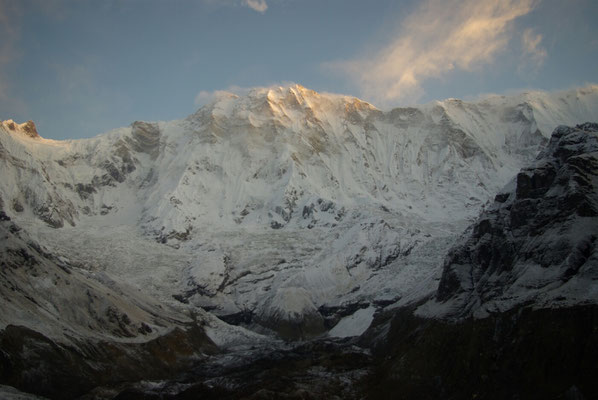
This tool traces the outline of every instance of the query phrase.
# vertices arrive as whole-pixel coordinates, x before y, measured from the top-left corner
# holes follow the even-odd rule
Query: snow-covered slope
[[[50,254],[130,287],[157,302],[183,311],[200,307],[222,316],[246,313],[248,325],[259,330],[284,326],[284,332],[301,329],[301,336],[317,335],[341,317],[327,314],[323,310],[349,304],[378,305],[411,300],[433,292],[438,282],[442,257],[457,235],[477,214],[479,210],[520,168],[533,159],[557,124],[575,124],[598,119],[598,90],[597,86],[557,93],[532,92],[510,97],[498,96],[472,103],[450,100],[385,112],[353,97],[317,93],[297,85],[289,87],[255,89],[246,96],[225,95],[183,120],[153,123],[139,122],[91,139],[55,142],[30,133],[32,129],[6,121],[0,129],[0,207]]]

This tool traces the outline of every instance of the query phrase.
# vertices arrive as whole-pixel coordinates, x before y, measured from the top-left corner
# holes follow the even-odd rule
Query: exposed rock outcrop
[[[588,123],[572,128],[562,126],[556,129],[547,147],[530,167],[522,169],[504,191],[497,195],[494,203],[465,234],[460,244],[452,249],[446,260],[436,299],[440,302],[452,303],[450,309],[464,316],[473,313],[497,312],[525,302],[532,302],[542,306],[563,306],[598,300],[598,293],[590,289],[598,279],[598,253],[597,248],[598,228],[598,124]]]
[[[21,124],[15,122],[11,119],[4,121],[0,122],[0,125],[10,132],[15,132],[23,134],[31,138],[41,138],[37,131],[35,123],[31,120]]]

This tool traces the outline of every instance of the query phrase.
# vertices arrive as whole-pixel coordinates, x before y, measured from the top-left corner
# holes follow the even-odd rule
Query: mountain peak
[[[293,84],[284,86],[257,87],[238,95],[233,93],[222,91],[215,92],[213,101],[197,111],[192,117],[200,117],[208,115],[227,118],[235,116],[245,118],[249,115],[270,118],[287,117],[295,113],[313,115],[330,112],[374,111],[375,107],[355,97],[337,94],[323,93],[318,93],[299,84]]]
[[[10,132],[17,132],[25,135],[31,138],[41,138],[37,131],[35,123],[31,120],[21,124],[17,123],[11,119],[3,121],[0,124],[4,129]]]

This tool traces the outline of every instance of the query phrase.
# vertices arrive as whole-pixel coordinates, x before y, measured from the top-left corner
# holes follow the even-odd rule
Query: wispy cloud
[[[215,7],[247,7],[255,11],[263,14],[267,11],[268,5],[266,0],[202,0],[203,3]]]
[[[547,52],[545,48],[541,46],[541,43],[543,38],[541,34],[534,34],[533,29],[527,29],[523,32],[522,39],[522,45],[524,56],[528,57],[532,64],[534,69],[536,70],[541,67],[544,61],[547,56]]]
[[[196,107],[200,107],[222,98],[226,98],[232,95],[242,96],[245,95],[256,88],[243,87],[235,85],[231,85],[224,90],[208,91],[202,90],[196,95],[194,103]]]
[[[397,102],[416,101],[425,93],[421,83],[431,78],[439,78],[453,70],[471,70],[492,62],[495,58],[507,45],[512,33],[514,20],[531,12],[538,2],[534,0],[428,0],[401,22],[401,28],[394,39],[372,56],[370,55],[354,60],[328,63],[327,67],[344,72],[359,85],[363,96],[383,104]],[[538,50],[541,37],[533,36],[530,31],[529,44],[532,50]]]
[[[224,90],[210,91],[206,91],[202,90],[195,96],[194,103],[195,107],[201,107],[219,99],[229,96],[234,93],[232,91]]]
[[[268,9],[268,6],[265,0],[243,0],[243,4],[248,7],[258,12],[263,13]]]

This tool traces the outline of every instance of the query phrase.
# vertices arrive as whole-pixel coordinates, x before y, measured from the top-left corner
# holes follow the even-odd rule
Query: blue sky
[[[215,90],[241,92],[249,87],[299,83],[314,90],[354,95],[385,109],[395,106],[423,103],[448,97],[471,98],[487,93],[504,93],[528,89],[557,90],[598,82],[598,25],[593,20],[598,13],[598,0],[422,0],[418,1],[294,0],[0,0],[0,119],[34,120],[42,137],[59,139],[89,137],[138,120],[167,120],[186,117],[210,99]]]

